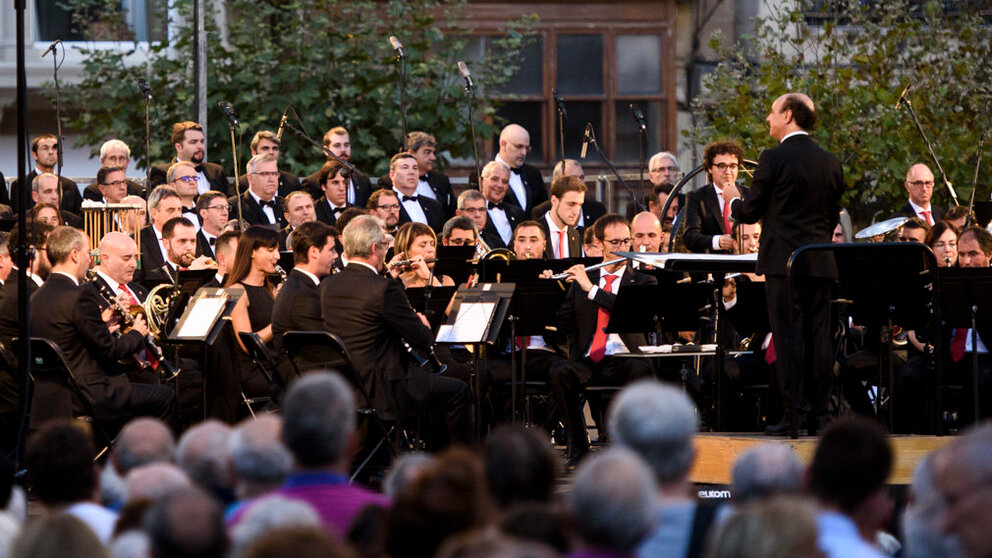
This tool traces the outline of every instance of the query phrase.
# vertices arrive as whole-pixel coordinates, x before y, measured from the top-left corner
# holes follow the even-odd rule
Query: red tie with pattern
[[[954,362],[958,362],[963,359],[966,349],[966,343],[969,332],[969,328],[957,328],[955,331],[952,343],[951,352],[951,357]]]
[[[725,234],[731,234],[732,230],[732,225],[730,217],[731,215],[731,208],[729,203],[725,202],[724,205],[723,217]]]
[[[925,210],[921,212],[927,224],[932,225],[934,224],[931,217],[931,212],[927,210]]]
[[[594,363],[598,363],[605,357],[606,345],[608,335],[605,330],[606,326],[608,325],[610,314],[605,308],[599,306],[597,318],[596,330],[590,348],[590,358]],[[605,284],[603,288],[607,293],[612,293],[612,284],[617,279],[616,275],[608,274],[604,276]]]
[[[564,251],[564,242],[566,231],[560,229],[558,232],[559,237],[558,242],[558,259],[562,259],[565,258]]]

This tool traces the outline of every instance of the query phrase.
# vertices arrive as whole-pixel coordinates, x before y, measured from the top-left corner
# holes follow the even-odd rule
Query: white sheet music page
[[[482,343],[496,308],[496,302],[477,302],[467,303],[463,302],[460,306],[454,324],[448,324],[442,325],[438,332],[437,342],[450,343]]]
[[[177,335],[180,338],[198,338],[205,337],[209,332],[216,318],[222,311],[226,303],[227,297],[223,296],[213,297],[207,296],[198,298]]]

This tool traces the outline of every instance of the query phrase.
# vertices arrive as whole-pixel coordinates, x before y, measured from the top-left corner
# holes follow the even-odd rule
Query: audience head
[[[944,519],[944,530],[957,536],[970,556],[977,557],[992,556],[992,533],[989,528],[989,519],[992,515],[992,500],[989,496],[992,485],[992,426],[986,424],[967,431],[938,453],[936,467],[936,483],[947,507]]]
[[[889,446],[884,429],[877,423],[865,418],[852,416],[843,418],[832,424],[825,430],[817,446],[807,473],[807,491],[824,505],[835,507],[844,514],[851,515],[883,489],[892,465],[892,452]]]
[[[266,496],[253,502],[230,533],[231,539],[231,550],[227,558],[243,558],[248,550],[252,545],[277,529],[305,527],[321,527],[321,519],[317,512],[307,503],[278,496]]]
[[[242,421],[235,429],[230,438],[231,461],[237,483],[236,490],[239,499],[249,499],[279,487],[293,468],[293,457],[282,441],[282,418],[275,415],[259,415],[256,419]]]
[[[811,503],[794,498],[773,498],[769,500],[749,504],[734,512],[716,531],[710,541],[707,554],[708,558],[818,558],[822,556],[817,544],[816,510]]]
[[[385,476],[382,488],[384,494],[391,499],[396,497],[404,488],[426,469],[434,464],[434,458],[428,453],[410,453],[402,455],[393,462]]]
[[[801,491],[804,471],[804,465],[794,450],[788,446],[768,443],[753,447],[741,454],[733,465],[732,476],[733,499],[737,505],[780,495],[797,494]]]
[[[223,520],[223,511],[217,501],[204,491],[196,488],[192,488],[166,494],[151,506],[145,518],[145,527],[151,543],[151,558],[216,558],[224,555],[228,547],[228,539]]]
[[[176,456],[177,464],[196,484],[224,500],[230,500],[233,484],[230,448],[231,427],[217,420],[211,419],[194,426],[185,432],[179,440]]]
[[[937,485],[938,464],[944,465],[949,452],[945,448],[927,454],[918,464],[912,479],[905,510],[901,520],[905,555],[914,558],[945,557],[966,556],[960,540],[956,534],[945,532],[944,526],[948,512],[948,507]]]
[[[552,495],[558,470],[560,466],[559,460],[545,438],[532,429],[527,429],[521,426],[505,425],[499,427],[487,437],[483,452],[487,485],[496,504],[504,510],[517,503],[532,501],[549,501]]]
[[[353,554],[348,548],[338,543],[322,527],[286,527],[275,529],[260,538],[243,551],[243,558],[352,558]]]
[[[50,422],[34,434],[28,444],[25,463],[32,494],[43,504],[50,507],[84,501],[90,501],[94,496],[97,485],[97,477],[93,462],[94,450],[92,443],[86,434],[78,428],[66,423]]]
[[[134,468],[152,463],[172,463],[175,457],[176,445],[172,432],[166,424],[160,420],[149,417],[141,417],[129,421],[121,431],[111,454],[111,463],[118,474],[123,477]]]
[[[172,463],[158,462],[136,467],[127,474],[124,480],[128,503],[132,502],[145,501],[153,502],[171,492],[194,487],[188,475]]]
[[[110,554],[103,546],[95,533],[82,521],[72,514],[54,514],[37,518],[25,524],[20,534],[13,543],[10,554],[10,558],[110,558]]]
[[[560,553],[547,545],[529,540],[522,540],[518,538],[508,537],[504,534],[485,530],[480,530],[454,536],[445,541],[441,546],[436,554],[436,558],[554,558],[565,553]]]
[[[499,525],[499,532],[526,541],[534,541],[550,547],[563,556],[568,554],[570,548],[568,518],[566,513],[556,501],[550,502],[530,502],[517,504],[505,511]]]
[[[311,372],[295,382],[287,391],[283,404],[283,428],[282,439],[294,457],[299,467],[347,470],[350,454],[349,447],[356,428],[355,405],[352,389],[337,372]],[[349,227],[362,226],[357,218]]]

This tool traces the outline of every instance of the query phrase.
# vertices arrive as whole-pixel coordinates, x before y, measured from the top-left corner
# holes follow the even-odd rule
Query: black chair
[[[285,387],[281,385],[276,368],[276,360],[260,337],[255,332],[238,332],[238,336],[248,353],[249,357],[258,368],[271,386],[281,389]],[[249,398],[241,391],[242,401],[246,406],[253,419],[257,417],[253,406],[260,404],[264,406],[272,401],[272,397],[264,396]]]
[[[379,429],[382,435],[351,477],[353,481],[384,444],[394,458],[400,451],[394,435],[402,437],[406,447],[414,447],[406,432],[393,421],[387,428],[386,421],[375,408],[369,395],[369,391],[363,380],[354,368],[350,355],[342,340],[337,335],[324,331],[294,331],[283,334],[283,346],[297,374],[302,374],[310,370],[331,369],[338,371],[349,383],[360,398],[355,408],[359,415],[366,418]]]
[[[100,421],[95,419],[95,411],[86,398],[82,396],[78,383],[61,350],[54,342],[45,338],[30,338],[31,374],[31,381],[33,385],[33,394],[29,404],[28,419],[32,429],[37,427],[49,420],[56,419],[81,421],[90,425],[94,432],[102,437],[106,445],[95,455],[95,461],[100,459],[111,450],[115,442]],[[52,413],[39,414],[33,411],[37,402],[42,400],[47,402],[41,407],[56,411]],[[16,355],[21,353],[21,338],[13,338],[10,345]]]

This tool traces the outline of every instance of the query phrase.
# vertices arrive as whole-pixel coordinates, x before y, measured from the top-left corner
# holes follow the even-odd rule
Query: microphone
[[[281,137],[284,131],[287,122],[288,116],[288,112],[289,106],[284,111],[281,118],[276,135],[277,141],[281,141]]]
[[[557,88],[553,88],[552,94],[558,110],[561,114],[563,118],[567,119],[567,115],[562,95],[558,92]]]
[[[458,61],[457,64],[460,73],[466,82],[466,87],[470,89],[474,88],[474,84],[472,80],[470,71],[464,61]]]
[[[592,128],[591,123],[587,123],[584,133],[580,156],[581,160],[586,158],[587,150],[589,143],[595,141],[592,136]]]
[[[41,54],[41,58],[43,58],[50,52],[54,54],[56,46],[61,43],[61,39],[56,39],[56,40],[52,42],[46,50]]]
[[[910,89],[912,84],[908,84],[904,89],[897,100],[894,109],[898,110],[905,100],[906,96]]]
[[[645,118],[641,110],[635,108],[632,102],[629,106],[632,114],[639,126],[640,130],[646,131],[646,123]]]
[[[138,78],[138,85],[141,91],[149,102],[152,100],[152,94],[149,86],[147,82],[144,78]]]
[[[404,58],[405,54],[402,43],[400,41],[396,36],[389,36],[389,42],[399,58]]]
[[[218,104],[224,114],[228,119],[232,127],[238,127],[239,123],[232,106],[226,102],[220,101]]]

